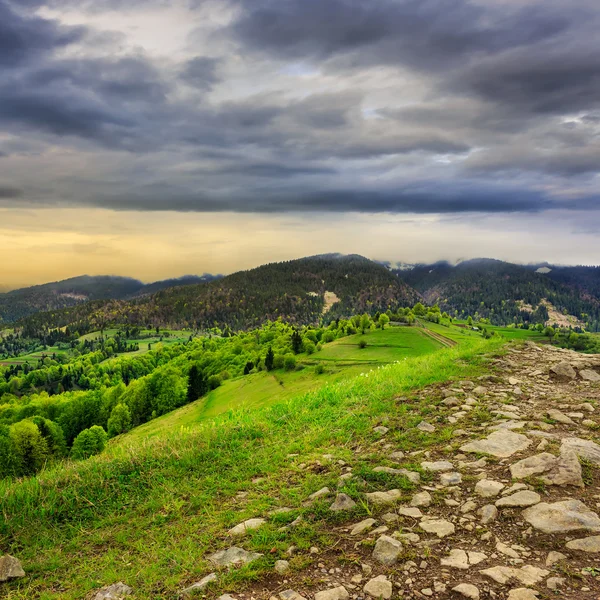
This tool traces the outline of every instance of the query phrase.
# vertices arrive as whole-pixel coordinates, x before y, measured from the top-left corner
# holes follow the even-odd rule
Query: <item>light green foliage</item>
[[[292,353],[285,355],[284,360],[284,368],[289,371],[295,369],[297,363],[296,358]]]
[[[48,459],[50,454],[47,442],[41,434],[37,426],[30,419],[13,424],[10,428],[9,436],[12,447],[12,453],[15,463],[13,467],[16,472],[20,474],[31,474],[39,471]]]
[[[96,426],[81,431],[74,441],[71,450],[72,457],[76,459],[85,459],[100,453],[105,448],[108,436],[102,427]]]
[[[111,437],[127,432],[131,427],[131,412],[126,404],[117,404],[113,409],[107,423],[108,427],[108,435]]]

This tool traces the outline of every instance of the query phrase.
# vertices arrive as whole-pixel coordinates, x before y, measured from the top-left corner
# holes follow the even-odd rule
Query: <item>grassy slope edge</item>
[[[2,551],[19,556],[29,576],[2,587],[2,595],[12,600],[28,598],[75,600],[81,598],[95,588],[121,580],[134,587],[136,598],[176,598],[179,591],[211,570],[205,559],[208,553],[235,543],[266,555],[251,565],[221,576],[218,586],[221,591],[240,586],[266,573],[291,544],[303,550],[314,544],[326,548],[332,543],[327,530],[337,518],[320,503],[307,507],[302,505],[309,494],[326,485],[333,489],[342,470],[335,462],[324,472],[301,468],[300,463],[310,463],[327,452],[347,462],[367,483],[366,491],[395,487],[408,490],[411,483],[401,477],[373,472],[364,447],[376,440],[372,427],[383,423],[393,427],[386,439],[398,449],[415,450],[452,438],[452,427],[441,423],[434,435],[421,432],[414,427],[423,418],[435,423],[437,399],[425,404],[411,403],[410,392],[430,384],[480,374],[487,353],[498,351],[506,340],[495,338],[382,367],[347,381],[335,383],[268,408],[224,415],[190,430],[170,431],[149,440],[133,439],[112,445],[104,454],[82,463],[69,463],[22,482],[0,482],[0,542]],[[225,534],[228,528],[248,518],[267,515],[271,510],[285,506],[294,510],[269,517],[269,523],[241,541],[232,542]],[[363,490],[349,484],[343,490],[359,502],[351,518],[367,515],[371,509],[360,501]],[[301,526],[282,532],[280,526],[304,514]],[[292,561],[293,569],[304,566]],[[400,401],[399,394],[410,396]],[[252,484],[255,477],[265,478]]]

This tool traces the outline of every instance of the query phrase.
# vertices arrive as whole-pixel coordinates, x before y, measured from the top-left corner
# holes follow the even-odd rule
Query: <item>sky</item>
[[[413,262],[488,257],[523,262],[600,265],[600,9],[596,0],[245,0],[0,0],[0,287],[15,287],[83,274],[124,274],[148,281],[192,273],[226,273],[268,262],[327,252],[357,253],[379,260]]]

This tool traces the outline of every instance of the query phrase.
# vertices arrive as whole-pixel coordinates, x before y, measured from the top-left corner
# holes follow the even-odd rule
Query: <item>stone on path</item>
[[[590,369],[580,370],[579,373],[580,377],[584,380],[592,382],[600,382],[600,374]]]
[[[477,482],[475,488],[475,493],[481,497],[488,498],[497,496],[500,492],[505,486],[504,484],[493,480],[484,479]]]
[[[294,590],[290,589],[283,591],[279,593],[279,596],[281,600],[306,600],[306,599]]]
[[[352,529],[350,533],[352,535],[358,535],[366,531],[372,527],[376,522],[376,520],[372,518],[368,518],[356,524]]]
[[[580,551],[591,553],[600,553],[600,536],[592,536],[590,537],[574,540],[567,542],[566,547],[571,550],[575,550]]]
[[[398,540],[386,535],[382,535],[377,541],[373,553],[373,558],[378,562],[386,566],[390,566],[396,563],[402,550],[402,544]]]
[[[423,513],[416,507],[402,507],[397,510],[399,515],[408,517],[413,518],[423,518]]]
[[[411,506],[416,507],[426,507],[430,505],[432,501],[431,495],[426,491],[422,491],[424,492],[415,493],[411,500]]]
[[[460,473],[456,472],[451,472],[449,473],[442,473],[440,477],[440,484],[445,487],[456,485],[460,484],[462,481],[462,477]]]
[[[350,597],[347,591],[342,585],[338,587],[318,592],[314,596],[315,600],[346,600]]]
[[[567,559],[567,556],[559,552],[555,551],[550,551],[546,559],[545,563],[547,567],[553,566],[555,564],[559,562]]]
[[[328,487],[324,487],[309,496],[309,500],[313,501],[327,496],[331,493],[329,488]]]
[[[421,462],[421,467],[425,470],[435,472],[451,471],[454,467],[452,463],[444,460],[432,462],[427,461]]]
[[[334,503],[330,506],[330,510],[335,511],[350,510],[356,507],[356,503],[351,497],[343,493],[341,493],[336,496]]]
[[[94,600],[121,600],[123,597],[131,595],[133,591],[130,587],[119,581],[118,583],[106,586],[99,590],[94,597]]]
[[[510,590],[508,595],[507,600],[538,600],[538,592],[529,588],[516,588],[511,590]]]
[[[567,451],[572,451],[580,458],[588,460],[594,464],[600,467],[600,445],[590,440],[575,437],[571,438],[563,438],[561,445],[561,454]]]
[[[378,506],[391,505],[398,501],[402,495],[399,489],[394,489],[387,491],[379,491],[365,494],[369,503]]]
[[[540,503],[525,510],[522,514],[523,518],[535,528],[546,533],[565,533],[573,531],[587,530],[592,531],[600,531],[600,519],[597,514],[588,509],[581,501],[573,499],[548,504],[550,503]]]
[[[462,583],[452,588],[452,591],[456,592],[460,594],[465,598],[469,600],[479,600],[480,596],[479,589],[474,585],[466,583]]]
[[[245,535],[248,531],[256,529],[260,527],[267,522],[262,518],[254,518],[245,521],[237,525],[228,531],[228,535],[233,536],[238,536]]]
[[[454,568],[463,569],[465,570],[487,559],[487,555],[483,553],[471,551],[467,551],[460,549],[452,549],[447,557],[441,559],[441,565]]]
[[[518,452],[525,450],[532,443],[527,437],[509,430],[503,431],[493,431],[487,438],[474,441],[460,447],[461,451],[465,452],[489,454],[499,458],[507,458]]]
[[[498,510],[495,506],[490,504],[482,507],[478,512],[481,518],[481,523],[484,525],[488,524],[491,522],[495,521],[498,516]]]
[[[212,582],[216,581],[217,577],[216,573],[211,573],[199,581],[193,584],[181,592],[181,596],[185,598],[198,592],[203,590]]]
[[[424,421],[422,421],[417,425],[417,429],[421,431],[429,433],[433,433],[435,431],[435,427],[432,425]]]
[[[9,555],[0,557],[0,582],[8,581],[8,580],[16,578],[24,577],[25,573],[19,560],[14,557]]]
[[[548,453],[543,453],[529,457],[511,465],[510,469],[512,477],[516,479],[522,479],[534,475],[539,475],[543,474],[542,481],[547,484],[552,485],[570,485],[580,487],[584,487],[581,466],[577,457],[574,451],[566,447],[562,450],[560,458]]]
[[[426,518],[421,521],[419,525],[425,531],[429,533],[434,533],[440,538],[446,537],[446,536],[454,534],[455,530],[455,526],[450,522],[446,520],[442,519],[428,519]]]
[[[374,598],[381,598],[384,600],[390,599],[392,595],[392,584],[385,575],[380,575],[370,580],[364,587],[363,591],[370,596]]]
[[[561,411],[557,409],[548,409],[547,412],[548,417],[562,424],[573,425],[575,424],[573,420]]]
[[[496,566],[480,571],[480,573],[490,578],[500,584],[507,584],[511,579],[515,579],[525,585],[535,585],[549,575],[549,571],[529,565],[526,565],[520,568],[501,566]]]
[[[380,473],[384,473],[403,476],[410,480],[411,482],[416,484],[420,483],[420,474],[414,471],[410,471],[406,469],[397,469],[389,467],[380,466],[373,469],[374,472]]]
[[[275,571],[279,574],[283,574],[287,572],[289,570],[290,566],[289,562],[286,560],[277,560],[275,563],[274,567]]]
[[[535,492],[527,490],[520,491],[510,496],[503,497],[496,501],[495,505],[499,508],[514,507],[527,507],[539,503],[541,500],[541,496]]]
[[[572,380],[576,378],[576,373],[572,366],[568,362],[564,362],[564,361],[557,364],[550,368],[550,372],[554,375],[560,379],[567,380]]]
[[[215,553],[207,557],[210,562],[217,566],[227,567],[229,566],[236,565],[247,564],[263,556],[263,555],[259,553],[249,552],[241,548],[233,546],[233,547]]]

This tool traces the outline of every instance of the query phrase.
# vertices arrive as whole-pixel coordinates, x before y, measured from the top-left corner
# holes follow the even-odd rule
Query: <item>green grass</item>
[[[266,555],[249,567],[222,574],[214,591],[238,590],[262,575],[293,544],[299,548],[298,561],[312,561],[307,549],[314,544],[325,551],[333,545],[330,529],[342,519],[357,519],[379,510],[361,503],[363,489],[349,483],[344,490],[360,502],[352,515],[336,516],[326,509],[326,502],[303,506],[308,495],[327,484],[333,490],[342,471],[336,460],[344,459],[357,473],[368,474],[382,459],[355,449],[370,447],[377,438],[372,429],[378,423],[391,427],[387,440],[396,448],[415,451],[452,438],[452,428],[439,421],[436,434],[424,434],[413,428],[423,418],[438,422],[435,403],[398,402],[398,398],[428,384],[479,375],[485,361],[482,352],[497,351],[504,340],[481,341],[380,367],[367,374],[326,385],[316,391],[299,395],[266,408],[245,409],[206,420],[194,428],[163,428],[162,434],[151,437],[124,436],[114,440],[103,454],[84,462],[62,464],[21,482],[0,481],[0,543],[3,550],[21,558],[28,577],[3,585],[3,597],[11,599],[73,600],[83,598],[95,588],[121,580],[132,586],[138,599],[175,599],[180,590],[212,570],[206,560],[206,554],[233,544],[225,535],[228,528],[247,518],[264,515],[276,507],[289,506],[294,512],[269,518],[269,523],[236,544]],[[398,487],[411,493],[406,481],[387,476],[368,477],[366,491]],[[324,472],[302,469],[299,464],[323,459],[325,452],[335,456]],[[303,524],[289,531],[279,532],[279,527],[302,513]],[[261,483],[250,483],[257,476],[265,478]]]
[[[322,351],[309,358],[321,361],[349,361],[383,363],[391,362],[409,357],[420,356],[439,350],[443,345],[425,335],[416,327],[388,327],[387,329],[370,331],[365,334],[358,334],[342,338],[324,346]],[[358,344],[364,340],[368,345],[361,349]]]

